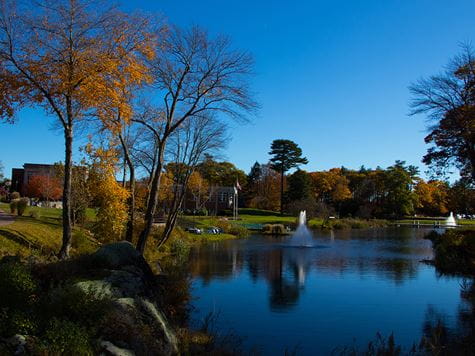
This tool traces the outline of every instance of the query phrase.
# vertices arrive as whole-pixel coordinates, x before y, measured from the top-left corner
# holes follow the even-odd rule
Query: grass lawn
[[[4,226],[0,226],[0,255],[7,254],[17,254],[21,256],[35,255],[40,256],[58,252],[61,245],[62,229],[61,218],[62,210],[53,208],[28,207],[23,216],[16,216],[14,223]],[[97,243],[87,236],[84,230],[77,228],[73,228],[73,239],[72,254],[80,254],[94,251],[97,247]],[[0,203],[0,209],[9,213],[9,205],[4,203]]]
[[[0,226],[0,256],[8,254],[16,254],[25,257],[32,255],[41,256],[46,256],[57,253],[61,247],[62,229],[62,210],[54,208],[32,207],[27,207],[23,216],[15,216],[15,222],[5,226]],[[72,255],[94,252],[99,244],[89,236],[87,230],[76,227],[73,228]],[[187,241],[191,243],[198,243],[206,241],[212,242],[236,238],[236,236],[229,234],[210,234],[204,233],[200,235],[185,233],[184,235]],[[89,224],[95,220],[95,209],[87,209],[86,213],[87,221]],[[10,211],[9,204],[4,203],[0,203],[0,209],[6,212]],[[201,227],[210,227],[205,222],[200,224]]]
[[[236,222],[229,217],[228,216],[229,221],[250,228],[254,225],[258,226],[268,224],[296,225],[298,222],[298,218],[293,216],[267,215],[255,215],[241,214]],[[183,216],[181,223],[182,226],[195,226],[201,228],[205,228],[216,225],[216,221],[221,217],[207,216]],[[314,218],[308,221],[308,224],[317,226],[322,224],[323,220]]]

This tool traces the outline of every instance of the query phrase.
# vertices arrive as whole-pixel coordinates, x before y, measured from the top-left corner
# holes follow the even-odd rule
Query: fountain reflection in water
[[[306,211],[301,211],[299,215],[299,224],[297,229],[290,239],[289,243],[291,246],[302,247],[312,247],[314,246],[312,234],[308,228],[306,224]]]

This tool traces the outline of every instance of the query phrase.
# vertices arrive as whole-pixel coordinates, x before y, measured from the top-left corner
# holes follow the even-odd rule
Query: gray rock
[[[152,322],[157,328],[162,330],[165,338],[167,349],[167,354],[178,354],[178,344],[176,336],[169,326],[163,314],[158,310],[154,304],[147,300],[139,299],[138,301],[140,305],[147,315],[151,318]]]
[[[92,257],[95,279],[82,280],[74,284],[81,289],[98,297],[105,297],[111,299],[114,307],[111,312],[123,328],[130,328],[131,332],[127,336],[127,340],[123,340],[119,337],[115,339],[112,333],[108,337],[105,333],[103,337],[111,341],[102,341],[101,345],[105,354],[127,356],[146,352],[146,345],[142,343],[143,338],[139,331],[135,332],[136,326],[141,325],[154,331],[154,339],[153,343],[161,355],[174,355],[179,353],[176,335],[155,300],[154,289],[156,285],[156,277],[145,260],[128,241],[102,246]]]
[[[111,283],[105,280],[88,280],[84,281],[78,282],[74,285],[76,286],[85,292],[93,295],[98,298],[105,298],[120,297],[121,295],[120,290],[114,288]]]
[[[92,256],[96,261],[99,265],[107,268],[114,269],[124,266],[129,265],[133,265],[137,263],[137,261],[143,259],[143,258],[130,242],[124,241],[114,243],[102,246],[97,252],[92,255]]]
[[[112,343],[108,341],[102,341],[101,340],[100,345],[106,355],[119,356],[135,356],[135,352],[132,351],[127,349],[117,347],[117,346]]]

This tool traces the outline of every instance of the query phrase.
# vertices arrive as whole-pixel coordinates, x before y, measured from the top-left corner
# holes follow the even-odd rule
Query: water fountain
[[[289,242],[291,246],[302,247],[313,247],[314,245],[311,231],[308,228],[306,224],[306,211],[301,211],[299,215],[299,224],[296,231],[292,236]]]
[[[450,212],[450,216],[445,220],[445,225],[448,227],[455,227],[457,226],[456,221],[454,217],[453,212]]]

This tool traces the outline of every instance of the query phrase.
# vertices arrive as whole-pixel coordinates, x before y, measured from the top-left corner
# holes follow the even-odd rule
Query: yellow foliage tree
[[[431,180],[427,182],[421,179],[416,184],[414,190],[416,198],[416,208],[418,212],[427,215],[444,215],[448,213],[448,187],[446,183],[438,180]]]
[[[95,150],[89,149],[89,153],[93,160],[90,168],[89,177],[89,184],[94,204],[97,209],[97,219],[93,229],[99,241],[108,242],[117,241],[122,237],[127,219],[127,206],[126,202],[129,195],[128,190],[121,186],[117,181],[115,177],[118,159],[116,150],[99,148]]]
[[[189,178],[187,187],[188,191],[192,194],[195,205],[195,210],[198,210],[202,208],[204,203],[209,200],[210,192],[209,186],[208,182],[204,179],[198,171],[194,171]]]
[[[313,182],[315,198],[321,201],[331,201],[337,203],[341,202],[347,199],[351,198],[351,192],[349,188],[349,182],[347,178],[343,176],[340,168],[334,168],[327,171],[309,173]]]
[[[84,0],[28,0],[24,1],[0,0],[0,104],[0,117],[12,121],[14,110],[23,105],[36,105],[44,108],[46,112],[56,118],[64,133],[65,145],[63,196],[63,241],[59,256],[63,258],[68,258],[72,237],[71,202],[73,133],[78,121],[87,116],[104,100],[105,95],[112,96],[112,101],[116,102],[110,80],[117,72],[130,73],[123,78],[134,81],[141,68],[139,64],[144,54],[149,55],[149,37],[144,31],[147,27],[138,18],[120,12],[104,3]]]

